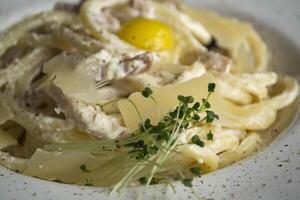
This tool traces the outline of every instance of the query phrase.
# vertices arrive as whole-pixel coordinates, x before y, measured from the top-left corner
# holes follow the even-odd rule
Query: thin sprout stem
[[[176,190],[174,185],[170,182],[166,184],[169,186],[170,186],[170,187],[175,194],[176,192]]]
[[[168,151],[169,149],[164,146],[153,139],[153,137],[149,136],[147,137],[157,146],[161,148],[161,150],[165,150]],[[176,153],[181,153],[179,152],[174,150],[171,152]]]
[[[146,165],[145,166],[145,162],[138,162],[127,174],[126,176],[122,178],[122,179],[119,183],[115,185],[110,193],[112,193],[121,189],[122,188],[127,186],[128,184],[136,174],[140,172]],[[151,162],[151,161],[156,158],[155,157],[149,158],[151,159],[146,162]]]
[[[126,176],[121,179],[122,180],[118,182],[120,183],[118,183],[113,187],[111,192],[109,193],[111,194],[119,190],[124,186],[127,181],[125,180],[130,179],[131,181],[132,173],[133,175],[140,165],[140,163],[137,163],[126,175]]]
[[[184,175],[179,168],[176,168],[176,170],[179,175],[182,179],[185,179],[185,176]]]
[[[173,140],[174,136],[175,133],[177,128],[179,127],[175,125],[171,135],[171,137],[168,142],[167,144],[168,148],[171,144]],[[182,105],[181,101],[178,107],[176,119],[175,123],[179,122],[177,120],[179,119],[180,109]]]
[[[204,108],[204,104],[202,104],[199,110],[199,112],[202,112]],[[211,95],[211,92],[209,92],[206,98],[206,100],[207,102],[210,97]]]
[[[162,164],[166,159],[169,155],[171,150],[173,150],[172,146],[175,146],[170,144],[172,144],[173,140],[174,142],[174,136],[176,139],[178,136],[180,134],[176,132],[179,132],[180,127],[182,124],[183,120],[184,120],[186,115],[184,115],[179,124],[174,130],[175,130],[175,133],[171,135],[173,136],[170,140],[169,140],[167,144],[167,148],[170,149],[163,155],[162,155],[161,159],[159,158],[157,162],[159,167],[160,166],[162,165]],[[156,166],[154,166],[150,174],[150,176],[148,180],[146,185],[149,185],[153,177],[156,172],[158,167]],[[179,112],[181,105],[181,103],[178,109],[178,115],[179,117]],[[178,143],[177,142],[176,140],[174,144]],[[178,121],[178,116],[177,119]],[[171,145],[171,148],[170,146]],[[176,137],[175,136],[176,135]]]
[[[170,147],[169,146],[169,150],[164,156],[162,162],[166,161],[165,160],[169,155],[172,149],[173,150],[175,148],[178,142],[179,141],[175,140],[174,144]],[[178,126],[179,129],[180,127],[181,125],[185,117],[185,116],[184,114],[183,118]],[[177,138],[180,133],[180,132],[178,128],[176,132],[177,134],[176,138]]]
[[[134,103],[131,99],[127,99],[134,107],[137,112],[140,119],[141,123],[143,126],[145,128],[143,124],[143,119],[138,109]]]

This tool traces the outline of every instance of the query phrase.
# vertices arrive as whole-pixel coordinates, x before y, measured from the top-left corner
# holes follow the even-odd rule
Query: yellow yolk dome
[[[160,21],[156,20],[143,18],[139,17],[132,20],[128,22],[123,26],[118,34],[120,38],[137,47],[150,51],[161,51],[168,50],[172,49],[173,45],[174,38],[173,37],[173,33],[171,27],[164,23]]]

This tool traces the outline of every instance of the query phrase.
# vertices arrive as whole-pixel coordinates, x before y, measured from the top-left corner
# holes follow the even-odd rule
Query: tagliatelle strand
[[[27,18],[3,32],[0,37],[0,164],[8,168],[31,176],[70,183],[108,187],[113,187],[113,191],[118,191],[131,184],[136,185],[138,181],[143,184],[168,183],[177,178],[189,187],[192,183],[189,178],[225,167],[250,155],[264,146],[262,134],[275,123],[281,110],[294,103],[299,93],[299,85],[294,78],[265,71],[268,65],[269,53],[265,43],[250,24],[237,20],[216,15],[206,11],[196,11],[179,4],[175,4],[171,2],[115,0],[111,1],[87,0],[82,6],[79,13],[72,13],[68,11],[48,11]],[[122,40],[118,34],[121,28],[137,17],[163,24],[154,28],[149,27],[151,39],[158,41],[165,37],[158,34],[161,27],[165,27],[174,40],[174,48],[169,50],[157,51],[152,46],[147,51]],[[135,40],[137,36],[144,46],[149,45],[142,35],[135,36],[125,33],[131,36],[130,40]]]

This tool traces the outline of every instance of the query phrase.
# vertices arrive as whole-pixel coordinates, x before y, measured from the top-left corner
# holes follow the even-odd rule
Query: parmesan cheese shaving
[[[9,108],[1,102],[0,107],[0,125],[1,125],[7,121],[13,118],[13,115]]]
[[[88,91],[91,89],[95,88],[95,87],[92,80],[88,75],[88,74],[87,70],[80,66],[79,66],[82,60],[77,56],[73,55],[61,55],[56,57],[50,61],[46,64],[44,69],[44,73],[54,76],[54,83],[63,90],[64,93],[68,95],[73,95],[83,93]]]
[[[199,78],[192,79],[183,83],[170,85],[165,87],[157,88],[152,88],[154,101],[150,98],[146,98],[141,95],[141,93],[134,93],[127,99],[123,99],[118,102],[118,106],[127,127],[132,131],[136,130],[141,122],[149,118],[154,124],[159,122],[164,115],[166,113],[172,110],[178,103],[177,97],[180,95],[188,96],[190,95],[194,97],[197,101],[201,101],[201,98],[205,98],[208,94],[207,87],[208,83],[213,82],[213,78],[209,74],[205,74]],[[214,105],[217,101],[216,96],[213,95],[210,101]]]
[[[18,144],[17,140],[16,140],[11,136],[9,135],[1,129],[0,130],[0,150],[10,146],[12,145],[16,145]]]

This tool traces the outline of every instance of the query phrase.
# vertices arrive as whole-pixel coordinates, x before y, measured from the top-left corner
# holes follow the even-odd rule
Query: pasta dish
[[[205,10],[196,10],[180,2],[169,0],[84,0],[77,4],[57,3],[54,9],[27,17],[0,33],[0,165],[23,174],[47,180],[90,186],[109,187],[113,191],[121,191],[124,187],[142,184],[147,185],[161,183],[172,185],[172,181],[181,181],[186,187],[192,187],[194,177],[217,170],[245,158],[265,146],[263,138],[265,131],[275,123],[282,109],[292,105],[298,97],[299,85],[295,78],[273,72],[270,67],[271,53],[263,40],[250,23],[222,16]]]

